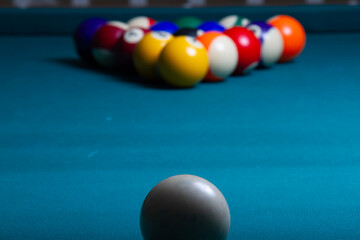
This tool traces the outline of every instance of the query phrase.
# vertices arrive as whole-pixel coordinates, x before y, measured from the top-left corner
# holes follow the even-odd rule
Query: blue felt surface
[[[172,90],[153,87],[139,83],[137,77],[126,77],[87,69],[77,60],[70,37],[0,37],[0,112],[0,239],[141,239],[138,220],[141,204],[147,193],[158,181],[175,174],[189,173],[201,176],[211,181],[221,190],[228,201],[232,216],[229,240],[246,239],[307,239],[360,239],[360,107],[360,77],[359,70],[360,34],[319,34],[308,36],[308,43],[304,53],[293,63],[277,65],[272,69],[256,71],[247,76],[229,78],[226,82],[218,84],[201,84],[195,88],[186,90]]]

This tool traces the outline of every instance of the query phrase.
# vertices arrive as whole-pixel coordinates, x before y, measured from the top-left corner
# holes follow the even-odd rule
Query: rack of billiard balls
[[[246,18],[235,15],[230,15],[217,22],[204,22],[194,17],[183,17],[174,23],[165,21],[157,22],[149,17],[135,17],[126,23],[117,21],[107,21],[101,18],[90,18],[81,23],[76,30],[74,36],[75,46],[78,54],[86,63],[99,65],[105,68],[114,68],[125,69],[134,67],[140,75],[149,81],[155,81],[160,79],[171,86],[184,88],[193,86],[202,81],[215,82],[222,81],[229,76],[245,74],[257,67],[270,67],[279,62],[285,62],[293,60],[303,51],[306,40],[306,35],[303,27],[297,20],[289,16],[281,15],[271,18],[266,22],[262,21],[251,22]],[[194,239],[223,240],[227,238],[230,226],[230,213],[228,205],[222,193],[210,182],[202,178],[191,175],[177,175],[163,180],[152,189],[145,198],[140,215],[140,225],[142,234],[145,240],[180,239]]]
[[[252,21],[238,15],[229,15],[218,21],[202,21],[195,17],[182,17],[175,22],[165,21],[158,22],[151,18],[143,16],[135,17],[126,22],[116,21],[108,21],[102,18],[90,18],[84,21],[79,25],[74,34],[74,42],[78,55],[86,62],[99,65],[105,68],[129,69],[134,68],[146,81],[162,81],[172,86],[182,88],[192,87],[201,81],[214,82],[220,82],[232,75],[243,75],[258,67],[268,68],[279,62],[288,62],[299,56],[305,47],[306,35],[304,28],[299,21],[289,15],[277,15],[266,21]]]

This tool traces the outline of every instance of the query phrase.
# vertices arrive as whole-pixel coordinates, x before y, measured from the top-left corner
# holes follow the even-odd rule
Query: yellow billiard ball
[[[171,42],[167,44],[161,53],[159,59],[158,63],[158,67],[160,74],[165,81],[174,87],[185,88],[191,87],[195,85],[203,79],[207,73],[209,66],[209,62],[206,50],[202,44],[194,38],[186,36],[180,36],[175,38]]]
[[[150,80],[155,80],[157,76],[156,72],[157,74],[156,65],[161,52],[166,45],[174,38],[170,33],[161,31],[153,31],[146,34],[143,38],[136,46],[134,52],[133,59],[135,67],[139,74],[143,77]]]

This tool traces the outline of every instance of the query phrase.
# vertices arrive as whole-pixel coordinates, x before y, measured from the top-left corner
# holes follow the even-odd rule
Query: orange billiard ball
[[[224,34],[219,32],[214,31],[210,31],[203,34],[196,39],[201,42],[207,50],[209,61],[209,69],[207,74],[204,79],[204,81],[211,82],[218,82],[223,80],[232,74],[236,67],[238,62],[238,57],[237,48],[235,44],[231,38]]]
[[[269,19],[267,22],[278,29],[283,37],[284,47],[283,52],[278,62],[287,62],[292,60],[299,56],[303,50],[305,46],[306,42],[306,34],[304,29],[300,22],[294,18],[290,16],[286,15],[278,15]]]

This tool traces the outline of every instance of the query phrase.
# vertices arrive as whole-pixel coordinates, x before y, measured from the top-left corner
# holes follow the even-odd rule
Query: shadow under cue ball
[[[177,175],[166,179],[157,184],[149,193],[145,199],[141,210],[140,219],[140,225],[142,234],[145,240],[224,240],[227,238],[230,226],[230,213],[228,205],[222,193],[210,182],[200,177],[192,175]]]

